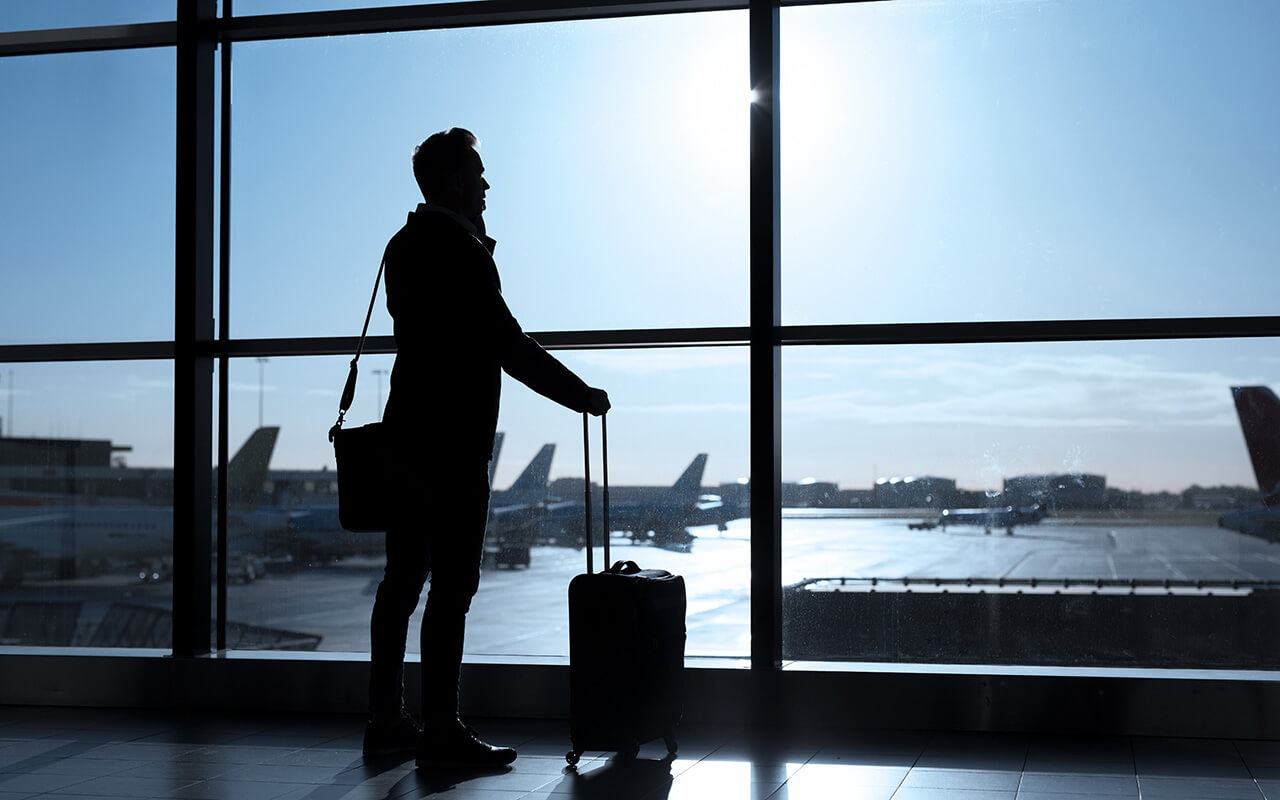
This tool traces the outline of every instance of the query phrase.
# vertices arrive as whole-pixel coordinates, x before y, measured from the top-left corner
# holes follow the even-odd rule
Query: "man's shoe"
[[[420,731],[419,726],[407,712],[402,710],[399,719],[392,723],[376,723],[371,721],[366,726],[363,743],[363,755],[367,757],[380,757],[412,753],[416,750]]]
[[[443,732],[423,733],[417,751],[416,766],[420,768],[463,768],[488,769],[504,767],[512,763],[517,757],[516,751],[511,748],[492,746],[481,740],[474,729],[460,724]]]

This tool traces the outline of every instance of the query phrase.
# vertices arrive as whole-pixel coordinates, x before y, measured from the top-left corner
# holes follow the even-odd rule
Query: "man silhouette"
[[[487,183],[476,137],[465,129],[453,128],[432,135],[415,149],[412,170],[425,199],[389,242],[385,256],[386,293],[397,351],[383,420],[396,444],[395,520],[386,534],[387,563],[371,614],[370,719],[365,731],[364,753],[373,756],[416,751],[417,766],[501,767],[516,759],[515,750],[488,745],[458,719],[458,694],[466,615],[478,586],[489,498],[488,467],[495,435],[503,370],[539,393],[576,411],[602,415],[610,406],[606,391],[590,387],[524,333],[504,301],[492,253],[496,242],[486,235],[483,215]],[[422,731],[403,707],[403,663],[409,618],[415,610],[429,571],[431,580],[421,628]]]

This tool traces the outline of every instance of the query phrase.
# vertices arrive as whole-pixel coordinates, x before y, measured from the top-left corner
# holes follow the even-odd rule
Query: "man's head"
[[[469,130],[454,127],[431,135],[416,148],[412,159],[414,175],[427,203],[447,207],[468,219],[478,218],[485,209],[485,191],[490,187],[483,177],[484,167],[478,152],[479,141]]]

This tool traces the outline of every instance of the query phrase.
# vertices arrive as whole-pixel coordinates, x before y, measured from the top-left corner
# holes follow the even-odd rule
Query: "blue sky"
[[[1271,314],[1280,288],[1280,107],[1274,101],[1280,8],[1269,2],[904,1],[783,9],[783,321],[801,323]],[[746,17],[735,12],[236,45],[234,66],[232,335],[240,337],[356,334],[382,246],[419,199],[408,167],[412,147],[428,133],[458,123],[478,132],[492,188],[487,215],[508,300],[527,330],[745,324],[747,259]],[[784,359],[785,471],[788,480],[812,476],[866,487],[874,474],[944,474],[973,489],[1007,474],[1075,468],[1106,474],[1114,486],[1179,489],[1191,482],[1253,483],[1226,389],[1234,382],[1280,383],[1280,349],[1265,341],[788,350]],[[6,304],[0,343],[166,339],[172,336],[174,53],[154,50],[0,59],[0,146],[0,199]],[[615,481],[670,482],[696,452],[709,452],[709,484],[746,475],[746,355],[738,348],[567,354],[565,360],[615,398]],[[99,436],[135,445],[131,464],[169,463],[172,370],[166,364],[14,365],[17,433]],[[284,425],[275,466],[318,467],[330,458],[324,437],[345,371],[344,359],[272,359],[265,369],[266,422]],[[514,385],[505,390],[503,426],[509,433],[496,484],[504,487],[544,440],[561,444],[552,475],[580,474],[577,417]],[[34,3],[0,10],[0,29],[164,18],[173,4],[120,5]],[[231,440],[239,443],[257,422],[257,364],[234,365]],[[374,417],[376,359],[368,359],[353,419]],[[242,14],[299,9],[297,0],[239,0]],[[0,364],[0,399],[8,399],[8,366]],[[391,332],[380,308],[371,331]]]

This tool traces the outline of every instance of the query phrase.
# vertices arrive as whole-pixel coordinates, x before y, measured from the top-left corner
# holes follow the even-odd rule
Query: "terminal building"
[[[878,478],[874,486],[874,505],[883,508],[945,508],[953,505],[957,492],[957,485],[954,479],[930,476],[895,476]]]
[[[1004,480],[1003,491],[1006,504],[1022,507],[1038,504],[1050,512],[1074,510],[1099,510],[1107,507],[1107,488],[1105,476],[1079,473],[1016,476]]]

